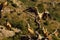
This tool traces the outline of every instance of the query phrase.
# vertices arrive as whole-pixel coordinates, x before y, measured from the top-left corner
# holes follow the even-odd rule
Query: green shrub
[[[20,0],[21,2],[26,3],[27,0]]]
[[[38,7],[37,5],[39,12],[43,12],[44,11],[44,7],[42,3],[40,4],[38,4]]]
[[[48,24],[49,24],[47,20],[46,22],[45,20],[44,25],[48,26]]]
[[[52,35],[53,40],[60,40],[59,38],[53,35],[53,37]]]

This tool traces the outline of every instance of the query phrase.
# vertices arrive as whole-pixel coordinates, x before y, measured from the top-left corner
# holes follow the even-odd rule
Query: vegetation
[[[44,12],[44,5],[43,5],[44,3],[41,3],[41,1],[38,0],[36,1],[36,0],[34,0],[32,1],[32,0],[17,0],[20,1],[21,3],[18,3],[20,7],[18,7],[16,3],[14,3],[14,1],[7,0],[8,4],[6,7],[3,7],[2,18],[0,18],[0,25],[4,25],[5,27],[6,19],[8,19],[8,20],[11,23],[12,27],[20,29],[22,31],[22,33],[19,32],[19,33],[16,33],[16,35],[13,36],[13,37],[8,37],[7,38],[5,37],[3,38],[3,40],[20,40],[21,37],[21,35],[30,35],[31,36],[31,34],[28,32],[28,26],[27,26],[27,22],[26,21],[28,21],[28,23],[30,24],[30,26],[35,32],[38,27],[38,25],[36,24],[36,22],[35,22],[35,14],[34,13],[29,13],[29,12],[23,12],[23,10],[25,10],[27,7],[35,7],[37,3],[37,8],[38,8],[38,10],[41,13],[41,12]],[[42,29],[44,26],[49,31],[49,33],[53,33],[54,31],[57,27],[60,28],[60,25],[59,24],[60,24],[60,4],[56,4],[56,7],[54,8],[52,5],[49,4],[46,4],[46,5],[49,5],[47,6],[47,9],[51,15],[51,14],[52,18],[51,20],[49,19],[48,20],[43,20],[42,19],[39,22],[40,23],[42,28],[40,28],[37,30],[41,35],[44,36]],[[60,40],[59,37],[60,37],[60,33],[59,33],[59,36],[57,37],[55,35],[52,36],[53,40]],[[54,17],[56,20],[53,20]],[[34,16],[31,16],[31,14]],[[1,2],[4,3],[1,1]],[[13,11],[13,12],[10,12]],[[7,10],[7,12],[6,11]],[[10,11],[8,12],[8,11]],[[4,17],[6,17],[4,18]],[[39,2],[38,1],[39,1]],[[37,2],[38,2],[38,3]],[[48,3],[48,2],[47,3]],[[32,35],[33,36],[33,35]],[[34,36],[35,36],[35,35]]]

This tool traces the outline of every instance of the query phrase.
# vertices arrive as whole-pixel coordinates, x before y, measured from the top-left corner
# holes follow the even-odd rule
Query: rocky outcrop
[[[5,26],[1,26],[0,24],[0,38],[9,37],[13,37],[15,34],[16,33],[20,32],[20,30],[16,28],[12,28],[11,30],[7,30]]]

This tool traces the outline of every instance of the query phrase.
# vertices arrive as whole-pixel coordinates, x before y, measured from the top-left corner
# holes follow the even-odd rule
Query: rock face
[[[16,33],[20,32],[21,30],[16,28],[12,28],[12,30]]]
[[[14,35],[15,35],[14,31],[6,30],[7,29],[3,26],[0,26],[0,34],[2,34],[2,36],[6,37],[10,37]]]
[[[11,37],[15,35],[16,32],[18,33],[19,32],[21,31],[19,29],[16,29],[14,28],[12,29],[13,31],[10,30],[7,30],[5,27],[0,25],[0,36],[1,38],[4,38],[4,37]],[[14,29],[14,30],[13,29]]]

